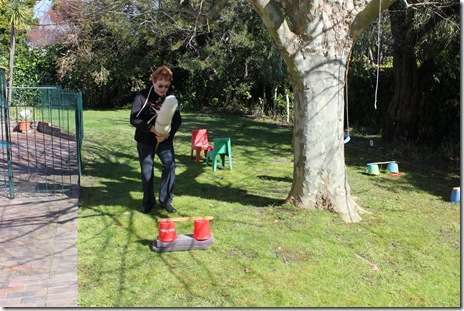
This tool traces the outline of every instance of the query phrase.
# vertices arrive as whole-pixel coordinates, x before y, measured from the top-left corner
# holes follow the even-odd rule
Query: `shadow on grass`
[[[131,142],[119,140],[106,144],[90,141],[84,148],[84,152],[89,155],[99,155],[90,161],[83,161],[86,184],[81,185],[80,208],[90,210],[94,214],[83,217],[95,217],[106,216],[111,218],[99,232],[92,232],[94,236],[103,235],[112,226],[124,226],[125,235],[118,272],[119,295],[126,290],[125,286],[129,283],[127,269],[136,269],[136,264],[129,262],[129,244],[135,239],[138,244],[151,249],[152,240],[145,239],[134,226],[132,220],[141,208],[141,192],[140,175],[135,144],[131,136]],[[256,148],[269,150],[270,154],[275,152],[284,153],[292,153],[291,128],[258,122],[249,119],[237,117],[209,116],[188,114],[184,116],[184,122],[175,139],[177,163],[185,166],[185,170],[176,175],[175,194],[265,208],[269,206],[282,205],[284,198],[280,199],[249,193],[246,189],[237,187],[232,184],[226,185],[207,183],[199,183],[196,178],[212,168],[205,168],[204,163],[198,163],[190,159],[191,130],[207,127],[210,140],[221,137],[232,137],[233,147],[238,145],[241,152],[233,154],[249,158],[253,161],[262,161],[261,155],[246,152],[246,150]],[[418,171],[400,162],[400,170],[405,175],[397,178],[373,178],[363,175],[374,185],[386,188],[393,193],[400,193],[406,191],[424,191],[439,196],[447,201],[455,179],[438,175],[428,175]],[[359,168],[359,174],[363,173],[367,163],[375,161],[386,161],[381,154],[373,154],[366,150],[350,148],[347,144],[345,165]],[[166,266],[187,290],[189,286],[176,270],[174,264],[165,257],[159,256]],[[290,177],[279,177],[262,174],[255,174],[260,181],[291,182]],[[129,222],[125,227],[119,220],[118,215],[128,211]],[[159,159],[156,159],[155,190],[159,187]],[[160,218],[166,217],[166,212],[156,208],[150,214]],[[106,245],[101,245],[98,251],[104,253],[106,249],[111,247],[111,238],[107,238]],[[114,206],[123,206],[127,210],[110,211],[104,208]],[[127,119],[110,120],[114,124],[127,124]],[[211,274],[211,280],[218,280],[213,270],[207,272]],[[212,179],[219,178],[218,174],[211,174]],[[251,169],[248,173],[253,176],[255,172]],[[185,153],[177,152],[180,148]],[[195,253],[190,256],[195,260]],[[101,217],[103,222],[105,217]]]
[[[423,191],[439,197],[444,201],[449,201],[452,188],[460,185],[460,177],[453,174],[453,172],[443,172],[438,170],[423,163],[418,163],[415,161],[386,155],[382,147],[378,149],[369,147],[368,138],[352,137],[352,140],[356,141],[355,145],[350,145],[351,140],[346,146],[345,151],[345,162],[347,166],[355,167],[359,167],[359,173],[364,174],[367,167],[367,163],[389,161],[397,161],[399,170],[402,176],[390,176],[386,170],[387,164],[379,164],[380,176],[373,176],[363,175],[374,184],[385,188],[392,192],[392,194],[399,193],[405,191]]]
[[[153,240],[141,239],[137,240],[136,242],[144,246],[149,247],[149,248],[151,252],[152,248]]]
[[[195,179],[206,171],[203,163],[197,163],[190,159],[190,153],[184,154],[178,152],[178,146],[190,146],[192,129],[206,128],[211,142],[217,137],[232,137],[233,146],[240,146],[242,152],[239,156],[246,156],[249,161],[262,161],[261,156],[245,152],[250,148],[264,148],[271,152],[292,153],[291,140],[291,127],[258,122],[244,117],[213,116],[189,114],[183,116],[183,124],[175,139],[176,153],[176,162],[185,166],[185,171],[176,175],[175,193],[179,195],[186,195],[227,202],[254,205],[261,207],[270,205],[281,204],[285,198],[278,200],[248,193],[246,189],[237,188],[232,185],[224,186],[198,183]],[[122,204],[130,209],[139,210],[141,206],[141,200],[134,199],[132,193],[141,192],[139,168],[132,165],[137,159],[135,141],[128,149],[127,142],[116,141],[111,144],[105,145],[94,143],[89,147],[85,148],[86,153],[112,156],[108,160],[84,162],[84,175],[93,176],[101,181],[101,185],[89,187],[82,185],[83,201],[87,198],[92,198],[92,204],[115,205]],[[367,163],[378,161],[398,160],[399,168],[403,176],[394,178],[378,178],[366,176],[373,183],[387,188],[393,193],[404,191],[416,191],[421,190],[440,197],[445,201],[449,200],[452,188],[460,184],[459,177],[430,173],[425,166],[420,170],[400,160],[388,158],[383,154],[368,146],[368,138],[354,137],[345,147],[345,161],[347,166],[359,167],[360,174],[364,173]],[[268,180],[291,182],[290,178],[261,175],[256,178]],[[155,194],[160,181],[159,161],[156,157],[155,180]],[[112,124],[128,124],[126,119],[111,120]],[[385,165],[381,167],[382,177],[387,176]],[[199,184],[195,187],[191,186],[192,181]],[[85,203],[80,205],[85,209]]]
[[[246,189],[237,188],[232,185],[226,186],[199,183],[195,179],[205,172],[205,164],[196,162],[190,159],[190,152],[188,155],[177,153],[177,146],[191,144],[191,130],[199,128],[208,128],[208,137],[232,137],[233,144],[245,150],[250,147],[269,148],[275,148],[282,152],[291,152],[291,143],[289,143],[291,136],[290,128],[256,122],[245,118],[210,117],[203,121],[195,121],[190,115],[188,118],[184,117],[183,125],[175,138],[176,162],[185,166],[186,171],[176,174],[175,191],[178,195],[186,195],[221,201],[255,205],[259,207],[276,204],[280,204],[284,201],[249,194]],[[84,164],[83,173],[91,183],[94,178],[99,180],[99,185],[89,187],[85,184],[81,185],[82,199],[81,207],[85,208],[87,199],[91,200],[92,205],[123,205],[138,211],[142,207],[141,199],[134,199],[132,193],[141,193],[140,175],[137,158],[135,141],[129,149],[126,142],[115,141],[110,144],[88,143],[84,150],[87,154],[106,155],[112,155],[105,160],[102,156],[100,161],[90,161]],[[157,197],[160,180],[159,159],[155,156],[155,193]],[[270,180],[277,177],[261,176],[258,178]],[[194,188],[190,185],[194,182],[198,183]],[[250,139],[250,137],[259,137],[259,139]],[[112,120],[113,125],[119,121]],[[134,161],[138,164],[134,168]]]
[[[80,219],[94,217],[101,223],[91,235],[91,239],[101,239],[95,251],[102,254],[110,252],[113,247],[113,235],[118,228],[124,228],[122,246],[119,256],[118,268],[110,272],[118,274],[119,294],[124,293],[129,274],[128,270],[137,268],[130,261],[130,244],[134,241],[151,250],[152,240],[148,240],[135,228],[133,222],[141,207],[141,193],[140,170],[137,158],[136,144],[131,135],[130,142],[119,139],[104,143],[98,138],[93,141],[87,137],[84,145],[83,180],[79,205],[81,210],[85,210]],[[211,175],[211,168],[205,168],[205,163],[197,163],[190,158],[191,130],[199,128],[208,128],[210,138],[231,137],[235,146],[241,146],[236,149],[263,148],[280,152],[291,152],[291,130],[287,128],[262,124],[248,119],[220,117],[195,118],[189,116],[184,118],[184,122],[175,139],[176,161],[186,169],[176,175],[175,194],[259,207],[264,207],[283,203],[283,201],[269,197],[248,193],[247,189],[236,187],[232,184],[225,186],[218,184],[201,184],[195,178],[206,172]],[[155,158],[155,194],[160,182],[160,168],[159,159]],[[158,218],[166,217],[167,212],[155,207],[149,215]],[[105,122],[113,124],[127,124],[127,119],[114,119],[108,118]],[[275,177],[260,175],[258,178],[270,180]],[[160,256],[168,268],[173,264]],[[101,262],[103,270],[111,269]],[[185,282],[182,277],[177,276],[180,283]],[[85,271],[86,267],[84,263],[80,269]],[[185,288],[189,288],[189,284],[184,284]],[[212,174],[214,179],[219,174]],[[251,153],[246,156],[255,157]],[[239,156],[237,151],[234,155]]]

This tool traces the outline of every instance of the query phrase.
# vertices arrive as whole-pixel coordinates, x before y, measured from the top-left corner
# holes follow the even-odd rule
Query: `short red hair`
[[[150,78],[152,82],[156,82],[159,80],[164,79],[170,82],[173,80],[173,75],[171,70],[166,66],[159,66],[150,76]]]

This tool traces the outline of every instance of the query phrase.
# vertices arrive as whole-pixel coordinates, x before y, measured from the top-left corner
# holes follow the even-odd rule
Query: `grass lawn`
[[[370,177],[364,174],[368,162],[394,160],[379,152],[381,142],[370,148],[368,141],[371,137],[353,135],[345,149],[348,175],[352,195],[359,198],[358,204],[374,214],[363,216],[363,222],[346,225],[336,213],[302,210],[283,202],[291,187],[293,169],[292,134],[289,127],[233,116],[213,116],[184,113],[182,126],[175,138],[177,161],[174,205],[178,211],[174,217],[197,216],[214,216],[210,227],[215,240],[209,250],[202,250],[155,253],[150,248],[158,233],[157,219],[174,216],[158,207],[148,215],[139,212],[142,197],[136,148],[128,111],[84,111],[83,174],[79,207],[78,232],[78,302],[80,307],[459,307],[461,290],[460,279],[460,205],[448,202],[453,187],[459,186],[459,176],[443,173],[417,163],[399,162],[400,177],[389,176],[382,165],[380,176]],[[207,127],[210,140],[220,137],[230,137],[232,142],[233,171],[218,165],[217,172],[190,159],[191,130]],[[180,222],[176,224],[177,234],[193,234],[193,222]],[[157,194],[159,183],[159,159],[156,159],[155,188]]]

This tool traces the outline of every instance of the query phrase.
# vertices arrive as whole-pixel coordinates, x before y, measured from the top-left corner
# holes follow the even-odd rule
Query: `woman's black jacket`
[[[156,145],[157,141],[154,133],[150,132],[150,128],[155,125],[156,118],[151,121],[149,125],[147,123],[154,114],[152,106],[159,104],[165,99],[154,92],[154,89],[147,88],[137,93],[132,106],[130,117],[130,122],[136,129],[134,139],[138,142],[150,145]],[[178,106],[172,118],[171,129],[168,139],[172,141],[182,122],[182,118],[180,114],[179,108]],[[148,94],[149,96],[148,100],[142,112],[140,112],[146,101]],[[173,95],[169,90],[166,95]]]

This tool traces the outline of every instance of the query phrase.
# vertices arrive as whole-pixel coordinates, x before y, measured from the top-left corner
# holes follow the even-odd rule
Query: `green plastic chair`
[[[217,157],[219,154],[221,161],[221,165],[225,167],[225,156],[228,156],[229,160],[229,167],[231,171],[232,169],[232,158],[231,143],[231,139],[229,138],[217,138],[215,139],[214,140],[214,149],[210,151],[207,152],[206,159],[206,166],[207,168],[208,164],[210,158],[212,161],[212,168],[213,172],[217,170]]]

